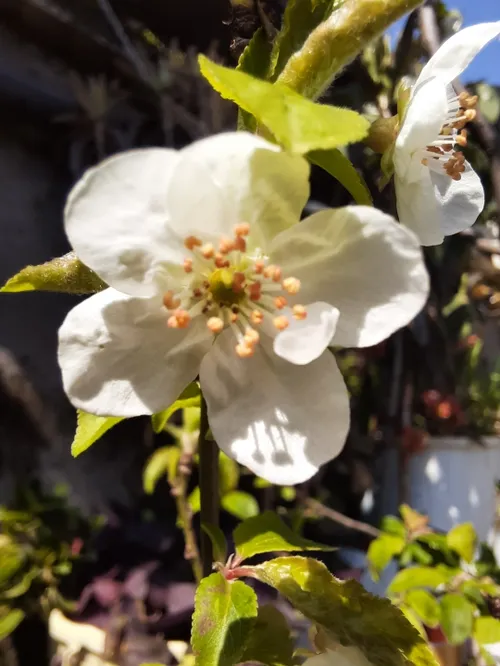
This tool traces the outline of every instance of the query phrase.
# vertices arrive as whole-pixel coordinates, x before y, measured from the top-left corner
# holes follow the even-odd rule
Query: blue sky
[[[495,39],[495,42],[489,44],[474,60],[467,70],[463,74],[462,79],[464,82],[475,81],[483,79],[492,84],[500,85],[500,41]],[[489,21],[500,21],[500,0],[447,0],[447,7],[450,9],[456,9],[460,11],[464,18],[463,27],[477,23]],[[392,30],[390,34],[394,34]]]

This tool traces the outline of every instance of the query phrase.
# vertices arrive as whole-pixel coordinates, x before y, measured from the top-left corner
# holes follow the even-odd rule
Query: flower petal
[[[484,190],[480,179],[469,163],[465,161],[465,171],[461,175],[461,180],[455,181],[444,174],[431,171],[431,177],[434,187],[434,192],[440,208],[441,216],[441,225],[442,231],[445,236],[451,235],[467,229],[473,225],[484,208],[485,201]]]
[[[336,308],[326,303],[316,302],[307,306],[307,318],[303,320],[297,320],[293,318],[292,311],[288,308],[283,310],[283,315],[287,316],[290,322],[288,328],[278,334],[274,340],[274,352],[281,358],[298,365],[305,365],[318,358],[325,350],[331,342],[336,328],[340,313]]]
[[[413,152],[422,150],[436,139],[445,120],[447,112],[447,95],[446,86],[440,79],[432,79],[419,86],[415,87],[406,111],[404,120],[395,143],[394,160],[395,169],[404,177],[406,169],[401,162],[409,158]]]
[[[326,210],[316,213],[275,239],[270,254],[272,262],[281,266],[284,275],[298,278],[301,282],[301,289],[295,300],[307,306],[310,302],[325,301],[341,311],[332,345],[369,347],[376,344],[410,322],[425,304],[428,292],[428,278],[419,244],[414,234],[400,225],[391,217],[371,207],[352,206],[336,210]]]
[[[261,344],[257,346],[254,357],[242,360],[234,352],[235,339],[230,331],[225,331],[201,363],[200,382],[207,401],[209,422],[216,441],[224,452],[269,482],[284,485],[301,483],[314,475],[320,466],[338,455],[344,445],[349,426],[349,402],[346,387],[331,352],[324,352],[320,358],[305,366],[297,366],[278,358]]]
[[[444,82],[449,83],[463,72],[482,48],[500,34],[500,21],[495,22],[486,22],[467,27],[461,30],[444,42],[424,67],[417,80],[417,85],[434,77],[440,77]]]
[[[59,331],[58,361],[62,371],[64,388],[70,400],[77,407],[92,414],[130,417],[158,412],[172,404],[188,383],[197,376],[201,359],[211,346],[211,338],[203,320],[194,320],[186,330],[169,329],[157,300],[130,298],[112,289],[108,289],[83,301],[69,312]]]
[[[111,158],[87,172],[70,193],[65,210],[65,229],[70,242],[80,260],[95,271],[106,283],[119,290],[135,296],[152,296],[157,290],[154,280],[156,265],[161,262],[183,263],[182,247],[176,246],[169,237],[167,223],[166,193],[169,180],[178,162],[178,152],[168,149],[147,149],[130,151]]]
[[[209,234],[216,239],[222,235],[232,235],[234,225],[240,222],[246,222],[252,225],[249,242],[264,248],[273,236],[298,221],[309,196],[309,164],[304,158],[284,152],[277,146],[247,132],[235,132],[216,135],[197,142],[180,151],[181,159],[168,190],[168,207],[179,234]]]
[[[441,224],[441,215],[432,182],[429,169],[422,165],[421,178],[414,182],[408,183],[395,174],[395,186],[398,215],[400,222],[414,232],[423,246],[431,246],[441,244],[445,238]]]

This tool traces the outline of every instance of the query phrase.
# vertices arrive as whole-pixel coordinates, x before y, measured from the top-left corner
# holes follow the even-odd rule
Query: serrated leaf
[[[239,466],[236,462],[221,451],[219,455],[219,486],[221,497],[237,488],[240,476]]]
[[[200,407],[201,395],[199,385],[195,382],[191,382],[184,390],[176,401],[171,406],[159,413],[152,415],[152,424],[154,432],[158,434],[162,432],[171,416],[177,411],[186,408]]]
[[[97,441],[109,430],[124,419],[123,417],[114,417],[98,416],[77,410],[77,425],[75,435],[71,447],[71,453],[73,457],[77,457]]]
[[[474,639],[480,644],[485,645],[483,644],[500,643],[500,620],[490,617],[479,617],[475,620],[473,633]]]
[[[241,661],[257,617],[257,598],[255,592],[247,585],[241,581],[227,581],[221,573],[214,573],[201,581],[196,593],[191,642],[196,658],[196,666],[233,666]]]
[[[243,72],[217,65],[201,54],[199,60],[201,73],[222,96],[235,102],[239,107],[255,116],[258,122],[266,127],[283,147],[292,153],[303,154],[318,149],[327,149],[361,140],[369,131],[369,122],[353,110],[313,103],[285,86],[260,80]]]
[[[181,453],[179,448],[175,446],[166,446],[158,449],[150,456],[145,465],[143,472],[143,489],[146,494],[152,494],[159,480],[165,475],[170,483],[174,482],[177,472],[177,468]]]
[[[213,558],[215,562],[220,562],[225,563],[227,559],[227,542],[224,534],[219,526],[212,524],[201,523],[201,527],[211,540],[213,552]]]
[[[291,636],[288,624],[284,616],[275,606],[265,605],[258,608],[258,615],[249,641],[242,658],[242,662],[257,662],[266,666],[293,666],[294,641]]]
[[[411,589],[420,588],[429,588],[433,589],[447,582],[454,576],[454,570],[449,570],[444,567],[410,567],[399,571],[393,579],[387,590],[390,595],[405,592]]]
[[[440,607],[438,601],[432,594],[425,590],[421,589],[414,590],[410,590],[405,597],[405,602],[418,616],[427,626],[433,628],[439,625],[440,617]]]
[[[271,45],[263,27],[260,27],[253,35],[240,57],[236,69],[261,79],[266,79],[269,71],[271,52]],[[256,128],[256,122],[254,117],[250,114],[240,109],[238,116],[238,129],[254,132]]]
[[[85,294],[94,293],[104,289],[108,286],[90,269],[85,266],[76,256],[73,251],[63,256],[36,266],[29,265],[7,281],[0,291],[14,293],[39,290],[71,293],[76,294]]]
[[[280,551],[291,552],[295,551],[308,550],[330,551],[335,549],[329,546],[319,544],[304,538],[294,532],[272,511],[267,511],[259,515],[244,521],[237,526],[233,533],[233,537],[236,549],[236,554],[242,559],[246,559],[258,554]]]
[[[311,32],[324,20],[331,14],[335,7],[339,6],[343,3],[338,0],[288,0],[283,19],[283,26],[274,41],[271,57],[271,79],[275,81],[291,56],[300,49]]]
[[[290,601],[297,610],[325,630],[330,637],[344,646],[357,646],[374,666],[401,666],[401,658],[418,666],[436,664],[435,660],[424,639],[405,617],[389,600],[376,597],[369,593],[355,580],[341,581],[335,578],[323,564],[311,558],[297,557],[280,557],[252,568],[259,579],[275,588]]]
[[[450,548],[459,554],[459,555],[464,561],[469,562],[473,560],[476,548],[477,540],[476,532],[472,523],[465,523],[456,526],[449,531],[446,537],[447,543]]]
[[[367,558],[370,568],[370,573],[375,580],[378,580],[378,576],[381,571],[386,568],[395,555],[399,555],[405,547],[405,540],[403,537],[389,534],[383,534],[371,542],[368,549]]]
[[[322,168],[339,181],[344,188],[349,192],[358,205],[362,205],[373,206],[373,201],[369,190],[363,178],[358,172],[348,158],[339,149],[333,149],[329,150],[320,150],[309,153],[307,157],[310,162]]]
[[[456,594],[445,594],[442,598],[440,603],[441,611],[441,627],[448,641],[452,645],[460,645],[471,636],[473,627],[474,615],[473,617],[474,607],[463,596]]]
[[[0,607],[0,641],[10,635],[24,619],[25,615],[24,611],[17,609],[10,610],[9,608],[4,607]]]
[[[416,628],[420,635],[426,638],[427,636],[424,626],[419,618],[413,610],[409,607],[404,604],[400,604],[399,608],[409,622]]]
[[[221,505],[223,509],[240,520],[245,520],[258,515],[260,510],[258,502],[251,494],[238,490],[234,490],[222,496],[221,501]]]

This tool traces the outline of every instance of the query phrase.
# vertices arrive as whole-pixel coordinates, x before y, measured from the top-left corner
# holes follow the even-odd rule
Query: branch
[[[209,427],[206,401],[202,395],[201,405],[200,428],[198,447],[199,463],[200,511],[201,524],[219,525],[219,450],[215,441],[207,436]],[[212,572],[213,564],[213,552],[211,539],[203,529],[201,535],[201,545],[203,568],[203,575],[208,576]]]
[[[305,505],[309,513],[313,515],[326,518],[342,525],[346,528],[362,532],[374,538],[380,537],[381,531],[372,525],[352,519],[337,511],[324,505],[315,499],[309,498],[305,500]]]

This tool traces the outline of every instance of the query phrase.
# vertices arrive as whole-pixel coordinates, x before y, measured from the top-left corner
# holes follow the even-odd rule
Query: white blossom
[[[484,191],[479,178],[458,148],[467,145],[467,123],[474,119],[477,98],[464,93],[457,96],[451,82],[467,67],[478,52],[490,41],[500,34],[500,22],[478,24],[461,30],[443,44],[424,67],[413,88],[395,144],[393,154],[398,215],[401,221],[415,232],[424,246],[441,244],[445,236],[455,234],[472,226],[484,207]]]
[[[297,224],[309,194],[307,161],[247,133],[229,133],[202,140],[180,151],[165,149],[138,150],[118,155],[89,171],[70,193],[65,213],[65,229],[76,254],[110,286],[76,306],[68,315],[59,332],[59,358],[65,390],[75,406],[93,414],[131,417],[165,410],[198,375],[207,404],[210,427],[221,449],[262,477],[276,484],[294,484],[306,480],[342,449],[349,426],[349,397],[329,345],[373,346],[410,321],[424,305],[429,287],[417,237],[386,214],[365,206],[321,211]]]

